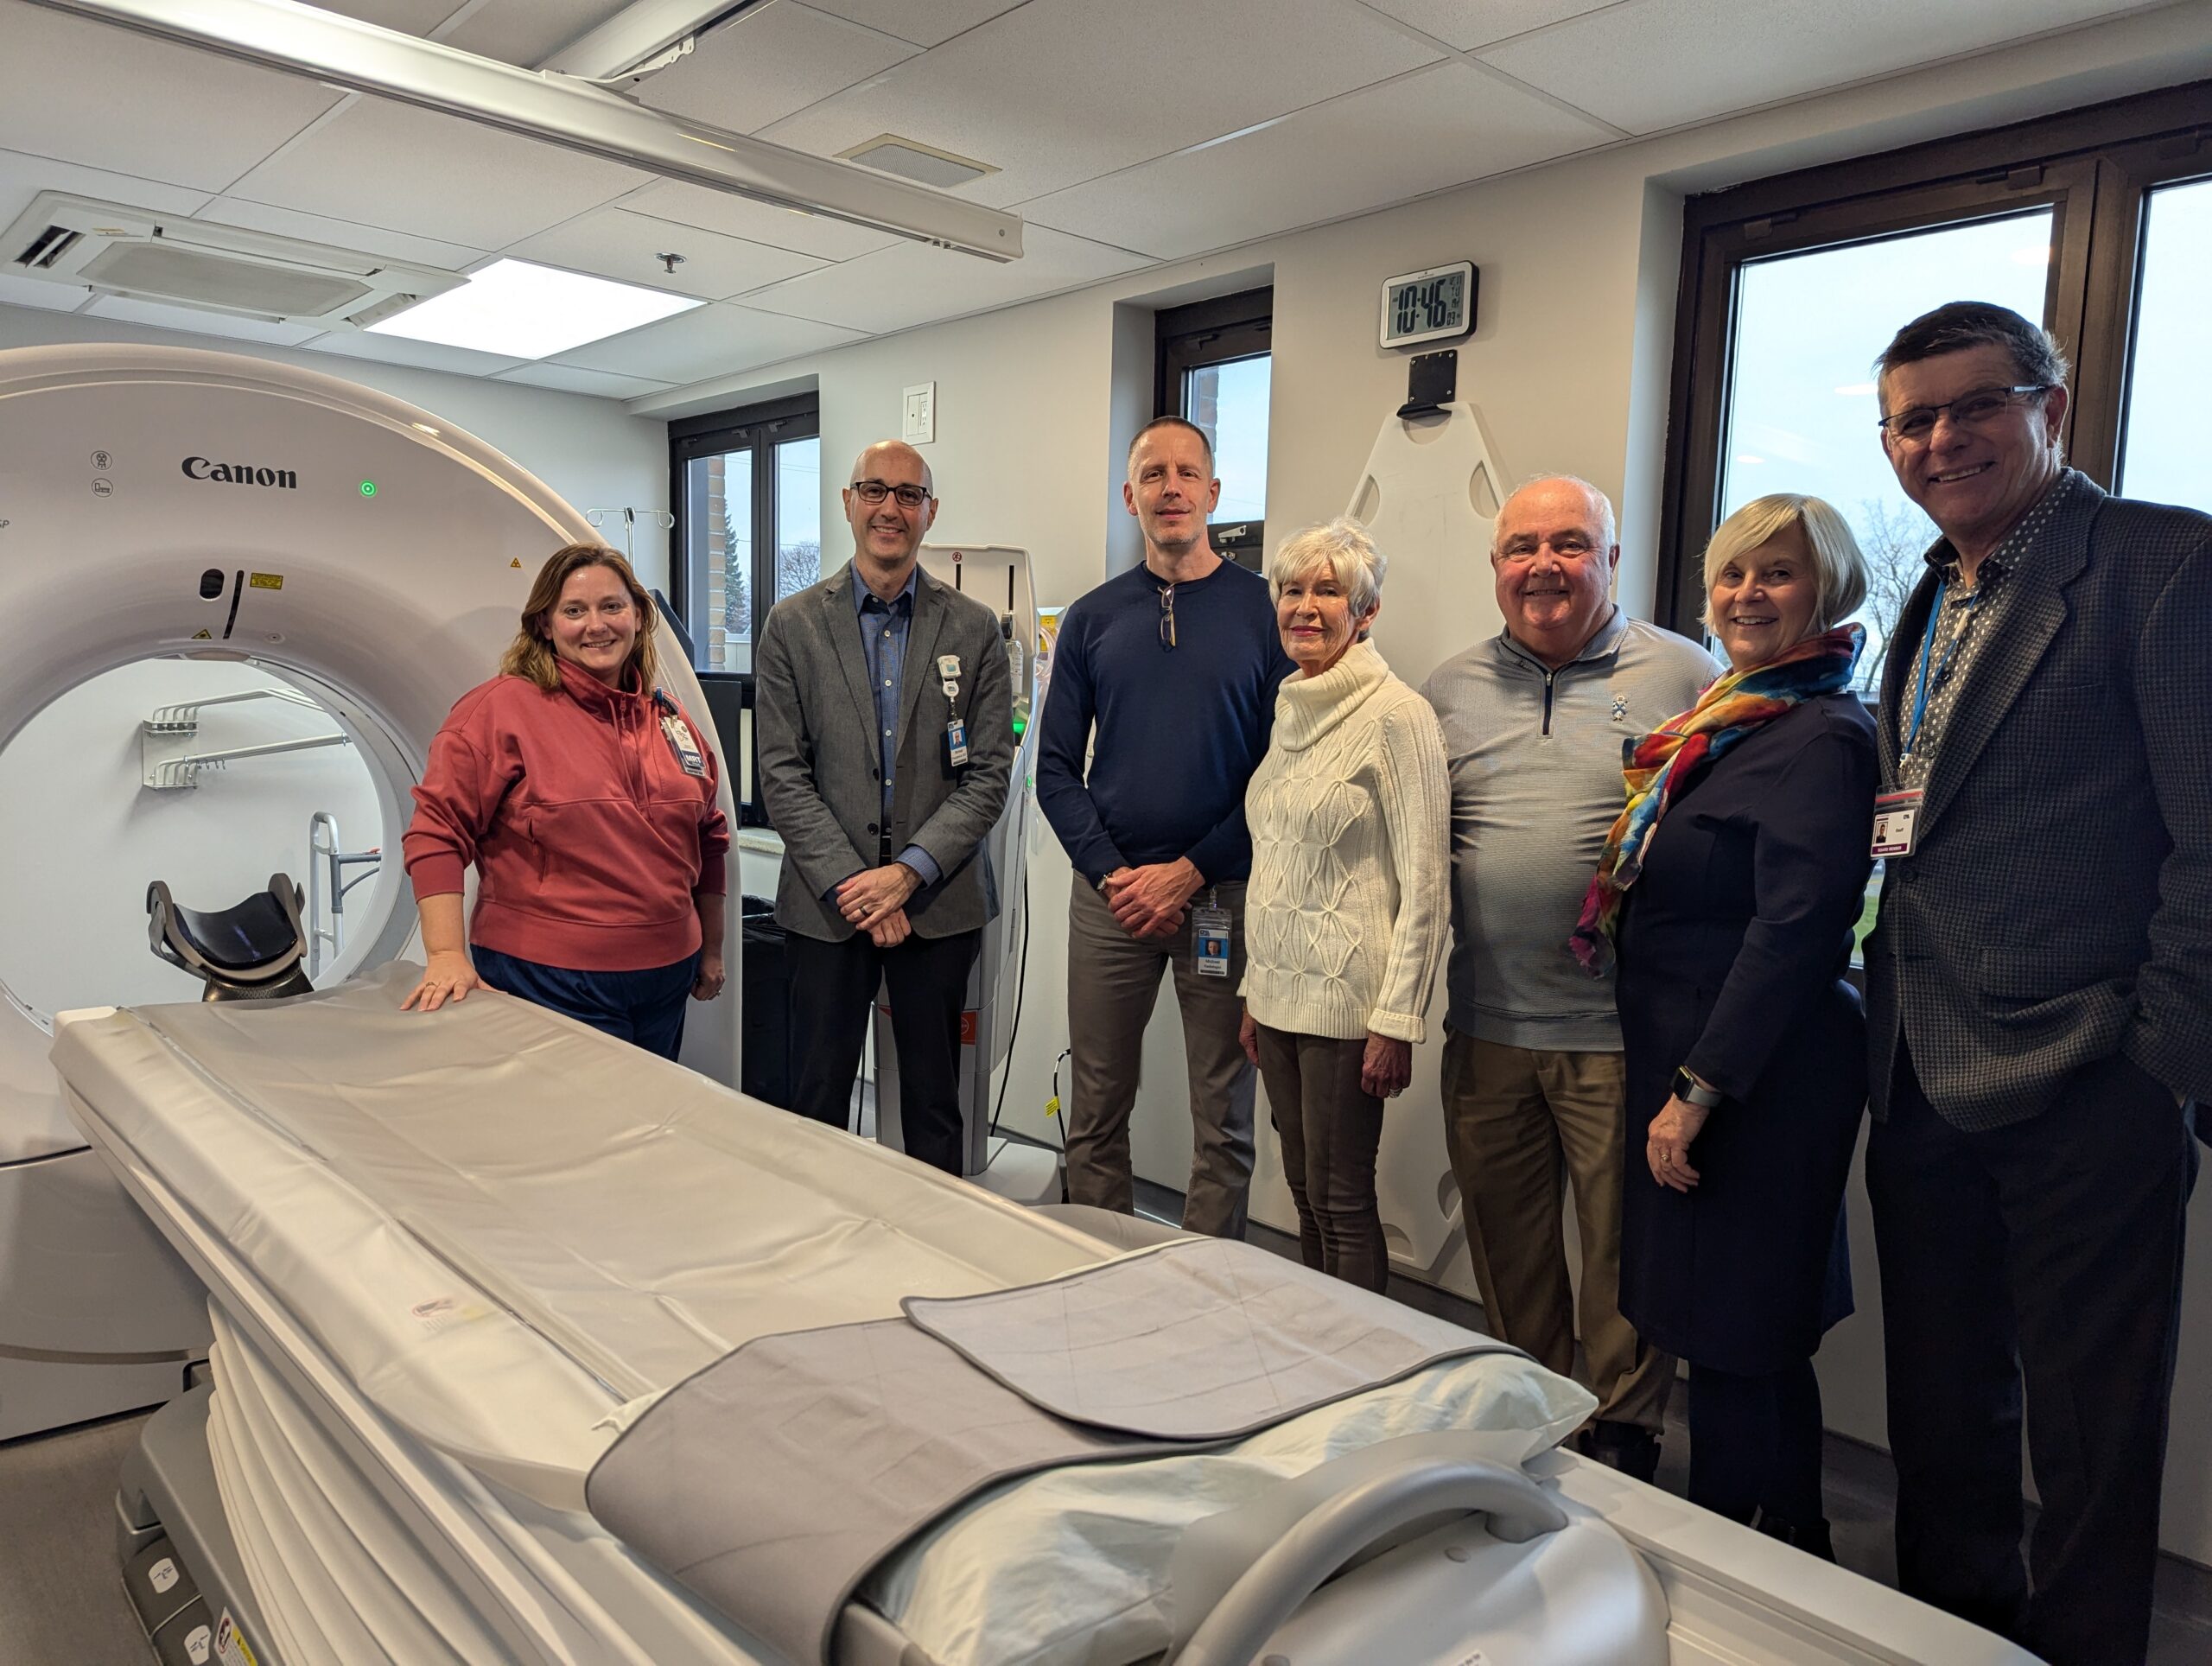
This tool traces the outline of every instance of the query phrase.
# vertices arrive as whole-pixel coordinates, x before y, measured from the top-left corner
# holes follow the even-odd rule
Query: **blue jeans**
[[[478,946],[470,952],[479,976],[492,988],[560,1013],[672,1060],[680,1048],[690,993],[696,979],[701,957],[697,952],[668,966],[639,970],[602,972],[574,970],[543,964]]]

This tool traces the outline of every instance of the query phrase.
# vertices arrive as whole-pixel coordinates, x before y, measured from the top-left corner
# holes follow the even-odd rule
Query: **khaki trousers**
[[[1442,1065],[1442,1091],[1450,1159],[1462,1199],[1472,1265],[1491,1331],[1557,1373],[1573,1374],[1577,1311],[1562,1243],[1560,1209],[1571,1176],[1582,1256],[1580,1331],[1599,1419],[1662,1430],[1675,1361],[1646,1346],[1618,1308],[1624,1152],[1624,1073],[1621,1053],[1533,1050],[1480,1040],[1447,1030]]]
[[[1201,889],[1192,906],[1204,906],[1211,892],[1231,916],[1230,967],[1225,978],[1196,973],[1190,917],[1168,938],[1140,941],[1119,926],[1101,895],[1078,876],[1070,896],[1069,1008],[1071,1085],[1065,1126],[1071,1201],[1130,1214],[1135,1205],[1128,1126],[1140,1081],[1142,1039],[1155,1003],[1162,970],[1171,966],[1184,1029],[1193,1153],[1182,1224],[1185,1230],[1218,1237],[1243,1237],[1254,1156],[1255,1073],[1237,1040],[1243,1009],[1237,990],[1244,969],[1243,882]]]

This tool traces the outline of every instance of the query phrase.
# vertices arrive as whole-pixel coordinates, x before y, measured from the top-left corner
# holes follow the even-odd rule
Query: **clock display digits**
[[[1382,346],[1411,346],[1467,334],[1472,326],[1474,284],[1469,262],[1385,281],[1382,293],[1380,340]]]

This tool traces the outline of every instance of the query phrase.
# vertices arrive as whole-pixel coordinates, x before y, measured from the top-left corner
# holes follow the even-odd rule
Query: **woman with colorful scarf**
[[[1866,563],[1842,517],[1823,501],[1784,493],[1745,505],[1717,530],[1705,555],[1708,625],[1732,664],[1691,709],[1629,748],[1626,806],[1608,836],[1572,945],[1593,970],[1616,954],[1628,1093],[1620,1307],[1645,1339],[1690,1363],[1691,1499],[1832,1560],[1821,1492],[1821,1413],[1812,1358],[1827,1327],[1852,1310],[1841,1200],[1866,1096],[1864,1016],[1846,975],[1868,873],[1877,767],[1872,721],[1851,689],[1865,633],[1842,621],[1865,597]]]

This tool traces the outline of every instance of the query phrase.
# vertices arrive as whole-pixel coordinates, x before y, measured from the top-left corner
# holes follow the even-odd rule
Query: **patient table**
[[[287,1001],[65,1014],[53,1051],[70,1115],[212,1293],[213,1383],[156,1415],[119,1499],[128,1578],[166,1658],[270,1663],[505,1662],[783,1666],[803,1657],[655,1523],[609,1530],[594,1477],[760,1348],[933,1311],[964,1313],[1026,1287],[1084,1288],[1148,1256],[1215,1256],[1214,1246],[1127,1250],[1046,1211],[1026,1211],[889,1151],[733,1094],[696,1075],[488,989],[435,1015],[397,1011],[413,969],[397,964],[366,980]],[[867,1570],[823,1644],[839,1666],[1110,1666],[1170,1656],[1190,1664],[1552,1661],[2015,1663],[2030,1658],[1986,1633],[1556,1448],[1591,1407],[1586,1392],[1481,1338],[1408,1319],[1434,1358],[1220,1439],[1012,1474],[965,1496]],[[1225,1521],[1256,1544],[1210,1576],[1189,1555]],[[720,1442],[653,1447],[675,1479]]]

